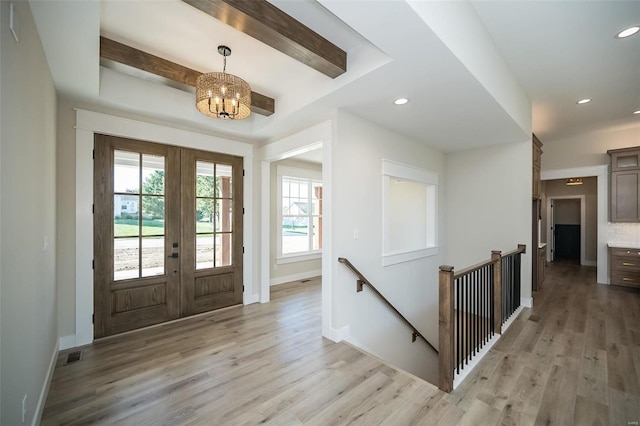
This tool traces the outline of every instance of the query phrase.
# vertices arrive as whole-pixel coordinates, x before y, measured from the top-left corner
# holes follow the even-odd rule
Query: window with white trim
[[[312,259],[321,257],[322,241],[322,189],[321,172],[317,171],[277,165],[277,208],[278,238],[277,242],[278,252],[278,263],[286,263],[290,261],[296,261]]]

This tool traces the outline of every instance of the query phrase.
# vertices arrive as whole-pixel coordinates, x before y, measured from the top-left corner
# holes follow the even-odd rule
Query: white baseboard
[[[529,308],[532,308],[533,306],[533,298],[531,297],[521,297],[521,306]]]
[[[243,298],[243,304],[246,305],[257,303],[260,301],[259,295],[257,294],[248,294],[250,295],[245,295]]]
[[[460,374],[454,375],[453,387],[454,391],[462,382],[474,369],[482,359],[497,342],[501,336],[500,334],[495,334],[480,351],[474,356],[464,368]]]
[[[597,261],[585,260],[582,264],[582,266],[588,266],[597,267]]]
[[[64,350],[76,347],[76,336],[74,335],[66,335],[68,336],[63,336],[59,338],[59,350]]]
[[[502,326],[502,334],[503,334],[517,318],[522,311],[525,307],[521,305],[521,306],[516,309],[516,310]]]
[[[317,277],[322,275],[322,270],[311,270],[313,271],[308,271],[301,273],[284,276],[270,279],[270,285],[273,286],[311,278]]]
[[[330,328],[330,335],[326,337],[335,342],[339,342],[343,340],[345,340],[349,341],[350,335],[350,326],[347,325],[339,329]]]
[[[55,367],[59,352],[59,342],[55,343],[51,358],[44,383],[35,409],[34,416],[31,422],[32,426],[35,426],[40,424],[46,400],[52,379]]]

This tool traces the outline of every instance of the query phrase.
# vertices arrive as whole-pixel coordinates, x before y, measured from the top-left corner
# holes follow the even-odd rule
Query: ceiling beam
[[[266,44],[330,77],[335,78],[346,72],[347,62],[346,52],[265,0],[182,0],[186,3],[208,14],[242,32]]]
[[[184,84],[195,87],[197,79],[202,73],[134,48],[101,36],[100,39],[100,57],[120,63]],[[251,111],[260,115],[269,116],[275,112],[275,100],[266,96],[252,91],[251,96]]]

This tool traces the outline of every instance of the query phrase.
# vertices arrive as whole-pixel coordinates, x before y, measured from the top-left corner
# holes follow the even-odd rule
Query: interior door
[[[180,239],[179,225],[180,215],[180,150],[175,147],[103,135],[95,135],[94,200],[94,337],[101,337],[177,318],[180,314],[179,258],[173,256],[173,252],[177,252]]]
[[[243,225],[242,196],[242,158],[104,135],[95,135],[94,191],[94,334],[97,338],[219,308],[242,303],[243,263],[242,231]]]
[[[242,259],[243,255],[242,238],[242,158],[204,151],[182,150],[182,232],[183,254],[181,271],[183,315],[190,315],[236,304],[242,303]]]

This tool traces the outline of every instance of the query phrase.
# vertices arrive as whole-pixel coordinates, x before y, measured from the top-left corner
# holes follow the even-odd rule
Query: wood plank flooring
[[[459,388],[447,395],[430,384],[395,369],[343,343],[336,344],[320,337],[320,281],[279,285],[272,290],[272,303],[237,307],[96,342],[84,348],[81,361],[65,365],[67,352],[60,354],[45,407],[42,424],[203,425],[300,425],[382,424],[387,425],[482,425],[591,424],[627,425],[640,420],[640,291],[595,285],[595,271],[570,265],[555,265],[549,268],[544,289],[536,295],[534,308],[523,313]]]
[[[466,411],[466,416],[478,408],[477,401],[483,401],[482,412],[486,417],[477,424],[530,425],[637,425],[640,419],[640,291],[621,287],[596,285],[595,269],[566,263],[556,263],[548,268],[543,290],[534,295],[534,308],[524,310],[476,369],[456,390],[445,398]],[[491,417],[494,413],[491,409],[499,411],[498,418]]]

